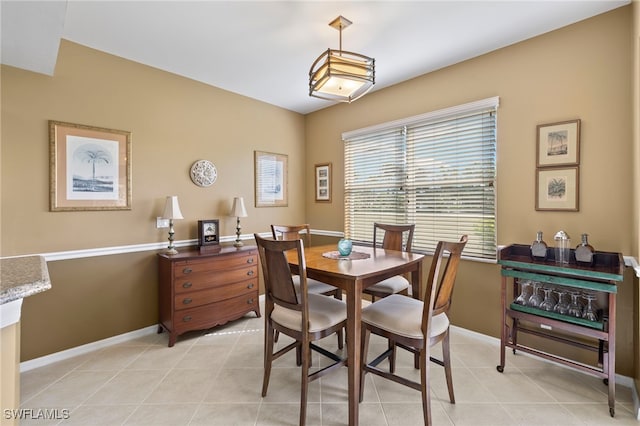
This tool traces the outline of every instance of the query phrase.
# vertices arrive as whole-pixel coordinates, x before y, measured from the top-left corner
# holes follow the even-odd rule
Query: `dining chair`
[[[335,354],[312,343],[345,328],[347,319],[346,302],[307,291],[308,281],[302,240],[278,240],[261,238],[258,234],[254,234],[261,262],[265,287],[265,327],[264,372],[262,391],[262,397],[266,396],[273,361],[291,350],[295,348],[297,365],[301,365],[301,375],[300,425],[305,425],[308,387],[309,383],[346,364],[346,360]],[[291,271],[285,252],[295,250],[298,256],[300,292],[295,288]],[[311,354],[312,349],[332,360],[331,364],[310,374]],[[294,342],[274,352],[275,335],[276,331],[293,338]]]
[[[378,248],[378,232],[384,231],[384,234],[381,245],[382,249],[387,249],[401,251],[411,251],[415,226],[415,224],[392,224],[374,223],[373,246]],[[377,298],[383,298],[396,293],[408,295],[410,284],[409,280],[405,276],[400,275],[391,277],[364,289],[363,292],[371,296],[372,303]]]
[[[277,225],[271,224],[272,237],[277,240],[293,240],[302,238],[305,247],[310,247],[310,228],[309,224],[293,225]],[[332,296],[336,299],[342,300],[342,290],[336,287],[311,278],[307,278],[308,289],[309,293],[320,294],[327,296]],[[337,333],[339,349],[343,349],[343,334],[341,329]],[[300,277],[294,275],[293,280],[297,290],[300,286]],[[276,332],[276,342],[278,339],[278,335]]]
[[[434,253],[428,278],[424,301],[396,294],[387,297],[362,309],[362,332],[361,349],[363,354],[361,365],[362,369],[360,389],[360,402],[363,397],[364,378],[366,373],[371,373],[420,391],[422,396],[424,425],[431,425],[429,360],[444,367],[450,402],[454,405],[455,401],[452,379],[449,338],[449,324],[448,313],[451,303],[452,294],[462,252],[468,240],[467,235],[463,235],[459,242],[439,242]],[[395,373],[396,350],[398,346],[414,353],[415,367],[420,369],[420,383],[410,380]],[[388,349],[368,364],[367,355],[371,333],[387,338],[389,342]],[[442,341],[442,360],[430,356],[430,347]],[[379,368],[379,363],[389,358],[389,372]]]

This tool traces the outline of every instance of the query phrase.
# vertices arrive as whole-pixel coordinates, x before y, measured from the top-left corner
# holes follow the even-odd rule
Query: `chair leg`
[[[450,401],[453,404],[455,404],[455,399],[453,385],[452,380],[451,361],[450,357],[449,330],[448,328],[442,341],[443,361],[445,372],[446,379]]]
[[[423,417],[425,426],[431,426],[430,387],[430,373],[429,346],[425,344],[425,348],[420,351],[420,359],[421,391],[423,410]]]
[[[308,394],[309,377],[310,355],[311,350],[310,345],[308,341],[303,341],[302,355],[301,378],[301,387],[300,418],[299,422],[300,426],[304,426],[306,421],[306,414]]]
[[[396,362],[397,348],[396,344],[392,340],[388,339],[388,347],[391,351],[390,355],[389,356],[389,372],[392,374],[396,373],[395,372],[395,366]]]
[[[273,359],[273,343],[275,336],[275,332],[268,321],[267,321],[265,333],[265,342],[264,365],[264,371],[262,393],[262,397],[266,396],[269,383],[271,368]]]
[[[367,358],[370,336],[370,331],[363,325],[361,333],[361,357],[360,374],[361,372],[360,381],[360,387],[359,402],[363,401],[364,390],[365,376],[365,372],[364,367],[367,363]]]
[[[343,330],[341,329],[335,334],[337,334],[338,344],[338,349],[342,350],[344,347],[344,343]],[[339,290],[334,293],[334,298],[338,300],[342,300],[342,292],[343,291]]]

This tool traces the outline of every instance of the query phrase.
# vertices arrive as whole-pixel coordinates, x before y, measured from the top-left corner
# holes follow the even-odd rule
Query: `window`
[[[495,97],[418,116],[344,133],[345,153],[345,230],[348,237],[354,240],[372,242],[373,222],[396,223],[416,223],[412,250],[432,253],[439,240],[457,241],[463,233],[470,236],[463,255],[468,258],[496,260],[495,178],[496,174],[496,113],[499,99]]]

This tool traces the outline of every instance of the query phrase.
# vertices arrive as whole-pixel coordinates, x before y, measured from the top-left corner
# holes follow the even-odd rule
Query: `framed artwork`
[[[131,132],[49,120],[50,178],[50,211],[127,210],[131,210]]]
[[[580,159],[580,119],[574,120],[542,125],[537,125],[537,167],[558,166],[566,166],[579,165]]]
[[[325,163],[323,164],[315,164],[315,202],[331,202],[331,181],[332,163]]]
[[[539,211],[579,211],[579,169],[576,165],[575,167],[559,168],[539,168],[536,172],[536,196],[535,209]]]
[[[201,251],[215,251],[219,250],[220,239],[219,228],[219,220],[215,219],[208,220],[198,220],[198,243]]]
[[[288,190],[287,186],[288,172],[288,159],[287,155],[258,151],[254,151],[255,167],[255,207],[261,207],[288,206]]]

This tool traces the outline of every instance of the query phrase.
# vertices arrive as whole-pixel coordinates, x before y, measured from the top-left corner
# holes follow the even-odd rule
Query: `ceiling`
[[[1,0],[1,63],[53,76],[61,38],[300,113],[307,113],[332,105],[329,101],[308,97],[308,72],[313,61],[328,48],[339,48],[339,33],[327,24],[341,14],[354,23],[343,31],[343,49],[374,57],[376,61],[376,83],[374,91],[629,4],[631,0],[511,1],[355,1],[351,2],[307,1],[115,1],[74,0],[23,1]]]

